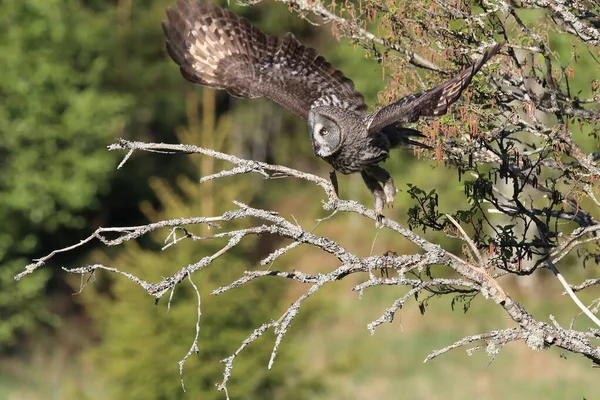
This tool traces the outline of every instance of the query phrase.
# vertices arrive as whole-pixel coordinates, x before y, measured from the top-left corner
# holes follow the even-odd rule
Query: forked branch
[[[389,229],[418,246],[422,253],[409,255],[397,255],[389,253],[360,258],[328,237],[320,236],[271,210],[261,210],[234,200],[235,208],[217,216],[166,220],[138,226],[100,228],[77,244],[54,251],[29,265],[15,278],[20,279],[43,266],[57,254],[71,251],[96,239],[108,246],[119,245],[160,229],[166,230],[166,249],[186,240],[201,242],[209,240],[229,239],[216,253],[183,267],[173,275],[153,283],[147,282],[129,273],[107,266],[96,264],[68,270],[71,273],[86,275],[102,270],[122,275],[138,285],[157,300],[174,289],[182,281],[210,265],[249,236],[269,234],[284,238],[292,242],[274,251],[262,261],[263,266],[299,246],[305,245],[334,256],[339,266],[327,273],[307,273],[300,271],[282,271],[272,270],[246,271],[244,275],[230,284],[214,290],[215,295],[248,284],[254,280],[276,277],[310,285],[280,317],[257,328],[231,356],[225,359],[225,374],[219,388],[225,390],[237,355],[267,330],[274,329],[276,338],[268,368],[273,365],[279,346],[304,302],[331,282],[338,281],[352,274],[366,274],[367,280],[353,288],[361,295],[365,290],[379,286],[403,286],[409,289],[377,319],[367,326],[372,334],[380,324],[393,321],[395,315],[412,299],[423,293],[436,295],[451,294],[474,297],[480,293],[502,307],[516,325],[511,329],[467,337],[441,350],[433,352],[426,361],[455,348],[475,341],[486,340],[489,354],[492,343],[497,349],[509,342],[522,339],[534,349],[555,345],[567,350],[581,354],[597,363],[600,362],[600,348],[591,342],[597,338],[591,332],[579,332],[538,321],[513,299],[495,275],[491,259],[483,255],[455,218],[448,216],[475,256],[466,260],[444,249],[387,217],[380,221],[382,228]],[[203,178],[202,182],[255,172],[266,179],[286,177],[305,180],[321,188],[325,196],[323,209],[338,213],[351,212],[376,222],[377,218],[374,211],[356,202],[338,198],[333,184],[324,178],[283,166],[248,160],[196,146],[137,142],[121,140],[110,146],[110,150],[127,150],[127,159],[139,151],[179,154],[198,154],[230,162],[233,167]],[[596,226],[578,229],[563,246],[557,248],[557,254],[571,249],[571,245],[586,235],[595,234]],[[456,278],[439,278],[431,276],[429,271],[435,268],[451,268]],[[206,236],[195,235],[189,227],[200,224],[207,225],[214,233]],[[228,228],[229,222],[244,220],[250,226],[243,228]],[[195,348],[196,338],[189,352],[180,362],[180,369]],[[376,278],[374,271],[388,274],[388,278]],[[393,271],[397,276],[389,277],[389,271]],[[198,310],[197,335],[200,328]]]

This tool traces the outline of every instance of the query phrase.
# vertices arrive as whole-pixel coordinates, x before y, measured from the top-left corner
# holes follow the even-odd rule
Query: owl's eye
[[[329,133],[328,130],[326,128],[321,128],[320,132],[319,133],[323,136],[329,135],[327,134]]]

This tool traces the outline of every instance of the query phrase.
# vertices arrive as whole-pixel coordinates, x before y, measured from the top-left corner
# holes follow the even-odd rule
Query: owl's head
[[[329,116],[324,113],[311,110],[308,117],[308,122],[313,152],[315,156],[324,157],[332,156],[340,147],[342,143],[342,133],[340,125],[332,118],[334,116]]]

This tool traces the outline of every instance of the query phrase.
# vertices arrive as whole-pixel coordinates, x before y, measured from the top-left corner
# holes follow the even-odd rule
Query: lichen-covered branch
[[[384,218],[380,225],[409,240],[421,249],[422,253],[407,255],[384,254],[360,258],[331,238],[317,235],[271,210],[261,210],[234,200],[232,209],[218,216],[207,216],[160,221],[140,226],[101,228],[79,243],[53,252],[28,265],[16,278],[20,279],[46,264],[57,254],[83,246],[96,239],[108,246],[116,246],[160,229],[165,230],[167,246],[175,246],[183,240],[203,241],[227,238],[227,242],[214,254],[182,267],[178,272],[159,281],[151,283],[111,267],[98,264],[67,270],[71,273],[82,274],[95,273],[99,270],[121,274],[141,287],[158,301],[165,293],[170,292],[187,277],[191,277],[212,264],[222,255],[236,246],[248,236],[268,234],[291,240],[291,244],[284,245],[265,259],[265,264],[299,246],[307,246],[334,256],[340,265],[330,272],[313,274],[297,271],[248,271],[241,277],[230,284],[214,290],[215,295],[248,284],[255,279],[282,278],[309,285],[305,292],[277,319],[263,325],[253,332],[237,351],[224,361],[226,365],[224,379],[219,388],[225,390],[236,356],[268,329],[273,329],[276,336],[269,367],[273,364],[279,347],[304,302],[319,290],[324,290],[329,283],[341,280],[350,275],[365,273],[369,278],[352,289],[362,294],[365,290],[390,285],[407,287],[408,291],[367,327],[373,334],[382,323],[393,322],[395,316],[412,299],[423,293],[439,295],[482,296],[501,306],[515,325],[512,329],[468,337],[430,355],[427,360],[465,344],[487,339],[489,354],[492,343],[497,349],[511,341],[524,340],[531,348],[538,349],[554,345],[582,355],[596,362],[600,362],[600,348],[592,342],[595,338],[590,332],[580,332],[547,324],[535,318],[518,302],[513,299],[494,272],[498,267],[496,258],[484,254],[454,217],[449,216],[450,225],[456,229],[468,245],[473,256],[465,259],[448,251],[395,221]],[[209,179],[225,179],[233,175],[256,173],[266,179],[285,176],[310,182],[320,187],[325,197],[322,208],[338,213],[355,213],[376,223],[375,212],[359,203],[338,198],[332,183],[323,178],[287,167],[249,160],[195,146],[137,142],[121,140],[110,146],[110,150],[125,150],[130,158],[138,151],[195,154],[212,157],[232,163],[234,167],[211,175]],[[565,237],[560,246],[554,246],[548,253],[548,257],[564,257],[587,237],[594,238],[600,226],[593,224],[577,229]],[[449,268],[455,272],[456,278],[439,278],[429,275],[432,268]],[[199,236],[191,233],[188,227],[201,224],[209,226],[213,233],[207,236]],[[394,272],[397,276],[377,279],[373,271]],[[229,222],[246,220],[247,228],[228,228]],[[189,354],[180,363],[181,369]],[[178,238],[177,231],[183,232]]]

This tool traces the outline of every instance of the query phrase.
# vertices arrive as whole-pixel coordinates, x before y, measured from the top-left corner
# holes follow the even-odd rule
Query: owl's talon
[[[381,228],[383,225],[383,219],[385,218],[383,214],[382,213],[378,211],[377,213],[376,211],[376,226],[377,228]]]
[[[374,192],[375,196],[375,200],[376,224],[376,228],[381,228],[383,225],[383,220],[384,218],[383,211],[385,203],[384,193],[382,191]]]

